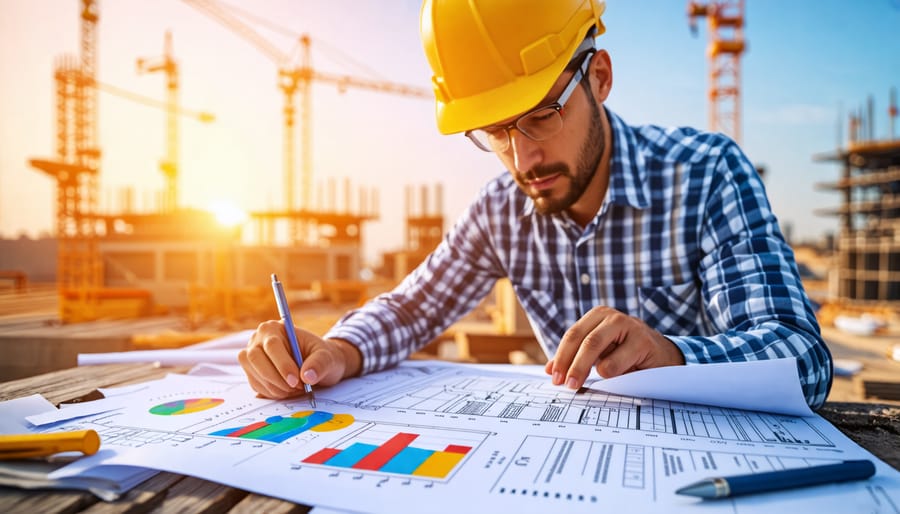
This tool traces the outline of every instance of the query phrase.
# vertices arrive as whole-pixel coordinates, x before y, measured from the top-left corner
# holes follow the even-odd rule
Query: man
[[[806,400],[814,408],[824,403],[832,380],[831,358],[799,279],[792,251],[782,237],[758,174],[734,142],[723,136],[684,128],[630,127],[603,105],[613,85],[610,55],[594,43],[605,30],[600,18],[605,4],[594,0],[424,0],[420,33],[433,73],[438,129],[445,134],[463,132],[482,150],[494,152],[508,171],[489,181],[436,250],[394,290],[347,314],[322,338],[297,330],[306,359],[300,371],[292,359],[281,322],[263,322],[239,357],[252,386],[262,395],[278,398],[298,394],[303,382],[328,386],[345,378],[394,366],[471,310],[490,290],[497,278],[508,277],[549,360],[545,368],[553,384],[579,389],[594,368],[603,378],[659,366],[795,357]]]

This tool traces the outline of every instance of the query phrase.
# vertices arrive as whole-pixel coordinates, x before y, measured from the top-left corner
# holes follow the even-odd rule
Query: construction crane
[[[282,51],[239,17],[252,18],[258,23],[264,23],[259,19],[213,0],[183,0],[188,4],[213,18],[252,44],[278,66],[278,85],[283,94],[284,104],[283,112],[284,116],[283,136],[284,206],[287,213],[296,212],[294,193],[295,96],[299,93],[301,97],[301,194],[300,210],[309,209],[312,179],[311,118],[311,81],[319,81],[336,85],[341,91],[353,87],[426,99],[433,98],[432,91],[422,88],[394,83],[319,72],[311,67],[310,37],[305,34],[296,36],[299,49],[288,53]],[[296,234],[292,227],[291,232],[292,237]]]
[[[707,56],[709,60],[709,129],[727,134],[739,143],[741,139],[740,65],[740,58],[746,48],[743,32],[744,20],[744,0],[713,0],[706,2],[689,1],[687,7],[690,28],[693,34],[697,35],[697,18],[706,17],[709,34],[709,43],[707,47]]]
[[[55,70],[56,94],[56,155],[54,160],[30,160],[31,164],[56,180],[56,231],[58,248],[57,269],[58,290],[60,295],[60,318],[65,321],[93,317],[102,280],[102,262],[98,253],[97,238],[98,223],[97,212],[99,161],[100,154],[97,144],[97,90],[93,86],[96,67],[96,27],[99,17],[97,1],[93,0],[82,0],[80,50],[80,58],[67,57],[58,61]]]
[[[178,206],[178,126],[178,120],[179,114],[193,115],[202,122],[212,122],[213,116],[207,113],[192,113],[180,108],[178,104],[178,86],[179,78],[178,65],[174,58],[172,48],[172,36],[170,31],[166,31],[164,43],[164,55],[160,58],[139,58],[136,63],[138,73],[146,73],[161,72],[165,73],[166,81],[167,100],[165,107],[167,113],[166,120],[166,157],[159,163],[165,182],[161,210],[165,213],[173,212]]]
[[[96,81],[96,50],[99,7],[97,0],[81,0],[80,18],[81,22],[80,57],[64,56],[56,61],[54,73],[56,106],[55,158],[51,159],[30,159],[29,163],[55,180],[56,192],[57,282],[60,319],[64,322],[74,322],[95,319],[102,316],[101,301],[110,291],[103,288],[103,266],[98,247],[98,239],[105,229],[104,220],[98,209],[98,183],[100,159],[97,130],[97,109],[98,91],[102,89],[152,106],[155,101]],[[112,296],[122,298],[122,292],[116,292]]]

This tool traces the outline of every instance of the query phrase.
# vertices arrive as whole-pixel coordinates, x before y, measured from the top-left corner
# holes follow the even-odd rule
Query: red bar
[[[267,422],[263,421],[255,423],[234,431],[226,435],[228,437],[239,437],[248,433],[267,426],[269,425]]]
[[[325,448],[308,457],[302,461],[303,463],[320,464],[324,464],[328,460],[339,453],[340,453],[340,450],[332,448]]]
[[[392,458],[410,444],[419,434],[399,433],[352,466],[355,469],[378,470]]]
[[[471,447],[458,445],[448,445],[444,451],[447,452],[454,453],[467,454],[471,449]]]

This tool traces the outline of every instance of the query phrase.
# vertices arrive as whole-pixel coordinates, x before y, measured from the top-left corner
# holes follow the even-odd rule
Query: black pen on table
[[[848,460],[839,463],[736,476],[709,478],[678,489],[677,494],[696,496],[706,499],[722,498],[787,489],[797,488],[831,483],[867,479],[875,474],[875,465],[870,460]]]
[[[276,302],[280,317],[284,324],[286,335],[290,344],[293,355],[298,367],[302,369],[303,359],[298,341],[294,330],[294,326],[285,293],[282,283],[278,280],[276,274],[271,274],[272,286],[275,296]],[[314,409],[317,407],[315,397],[311,385],[305,382],[300,379],[303,384],[305,392],[309,395],[310,403]]]

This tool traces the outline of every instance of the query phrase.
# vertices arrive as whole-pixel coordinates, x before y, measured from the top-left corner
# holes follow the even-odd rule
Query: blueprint
[[[900,514],[900,474],[845,437],[819,415],[796,416],[605,393],[595,382],[577,392],[551,385],[547,378],[433,362],[409,362],[393,369],[316,390],[317,408],[313,410],[304,398],[276,402],[258,398],[242,377],[201,377],[174,375],[120,393],[115,408],[41,426],[43,430],[97,429],[103,443],[99,453],[60,470],[58,475],[75,475],[100,464],[138,465],[200,477],[250,491],[310,505],[376,513],[458,512],[464,510],[511,512],[701,512],[743,513],[784,512],[882,512]],[[809,466],[865,457],[876,463],[877,475],[869,480],[717,501],[705,501],[673,494],[676,489],[703,478]]]

